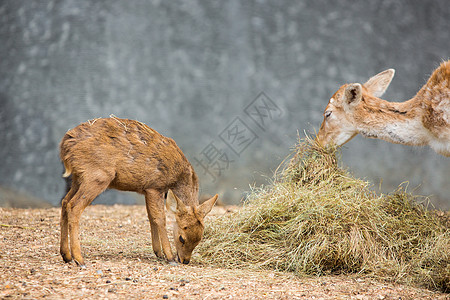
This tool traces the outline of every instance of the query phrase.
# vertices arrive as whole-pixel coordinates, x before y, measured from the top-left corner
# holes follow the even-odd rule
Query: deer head
[[[337,146],[341,146],[353,138],[359,132],[357,124],[364,116],[365,110],[361,109],[362,105],[363,99],[367,97],[381,97],[384,93],[389,85],[395,73],[394,69],[388,69],[372,77],[364,84],[355,83],[342,85],[329,101],[324,113],[324,118],[317,136],[316,141],[323,146],[333,144]]]
[[[178,262],[185,264],[189,263],[193,251],[202,238],[204,230],[204,218],[209,213],[216,202],[219,195],[216,195],[198,206],[188,206],[169,189],[167,201],[171,211],[175,214],[176,224],[174,225],[173,234],[177,255]],[[169,203],[174,199],[176,203],[176,209]]]

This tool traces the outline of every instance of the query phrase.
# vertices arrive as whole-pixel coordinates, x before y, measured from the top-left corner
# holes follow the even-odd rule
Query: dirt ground
[[[82,270],[73,263],[65,265],[59,254],[59,216],[60,212],[59,208],[26,209],[0,208],[0,299],[205,299],[450,299],[450,295],[413,287],[394,284],[356,276],[336,276],[300,278],[288,273],[265,271],[232,270],[203,266],[197,263],[195,253],[190,264],[174,266],[156,258],[151,248],[150,229],[144,206],[112,206],[94,205],[87,208],[82,217],[81,236],[82,250],[88,267]],[[237,208],[216,207],[212,213],[212,217]],[[169,217],[168,224],[170,229],[173,220]]]

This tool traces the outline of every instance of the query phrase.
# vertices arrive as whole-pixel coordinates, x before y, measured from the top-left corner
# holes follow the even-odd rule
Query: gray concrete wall
[[[318,129],[327,100],[340,85],[346,82],[362,82],[378,72],[393,67],[398,72],[384,98],[399,101],[412,97],[439,63],[450,56],[450,6],[447,1],[349,1],[126,1],[74,0],[52,1],[2,0],[0,4],[0,185],[43,199],[56,206],[65,191],[57,145],[67,129],[89,119],[111,115],[140,120],[167,136],[174,138],[198,171],[203,193],[219,192],[226,203],[237,203],[251,185],[267,183],[274,170],[287,154],[299,135]],[[357,137],[344,147],[341,160],[357,175],[373,182],[377,189],[382,177],[382,190],[389,191],[405,181],[409,181],[409,190],[432,197],[433,201],[445,208],[450,208],[450,161],[428,149],[411,148]],[[134,203],[137,198],[132,194],[108,192],[95,203]],[[255,114],[257,108],[264,117]],[[202,166],[209,166],[208,172]]]

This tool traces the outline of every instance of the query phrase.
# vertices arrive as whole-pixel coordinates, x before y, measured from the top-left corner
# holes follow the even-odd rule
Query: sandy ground
[[[82,217],[81,236],[82,248],[87,268],[81,269],[73,263],[65,265],[59,254],[59,216],[60,212],[59,208],[26,209],[0,208],[0,299],[202,299],[450,299],[450,295],[417,288],[353,276],[336,276],[300,278],[288,273],[223,269],[199,265],[194,254],[191,264],[172,266],[155,257],[151,249],[150,230],[144,206],[112,206],[94,205],[87,208]],[[212,217],[225,213],[231,208],[217,207],[212,212]],[[173,221],[170,217],[168,224],[170,228]]]

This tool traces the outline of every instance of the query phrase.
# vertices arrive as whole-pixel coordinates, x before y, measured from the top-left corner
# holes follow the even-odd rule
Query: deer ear
[[[358,83],[353,83],[355,84],[350,84],[345,88],[344,97],[344,103],[346,107],[351,109],[352,108],[361,100],[362,96],[362,86]]]
[[[218,197],[217,193],[215,196],[206,201],[197,208],[198,210],[203,219],[212,209],[212,208],[215,204],[218,198]]]
[[[383,95],[390,84],[393,78],[395,73],[395,69],[388,69],[370,78],[364,85],[364,86],[368,91],[371,94],[376,97],[380,97]]]
[[[172,191],[173,190],[169,190],[168,193],[166,201],[166,206],[168,209],[174,213],[183,213],[187,210],[186,206],[182,201],[182,200],[177,197]],[[176,202],[176,206],[175,208],[175,204]]]

